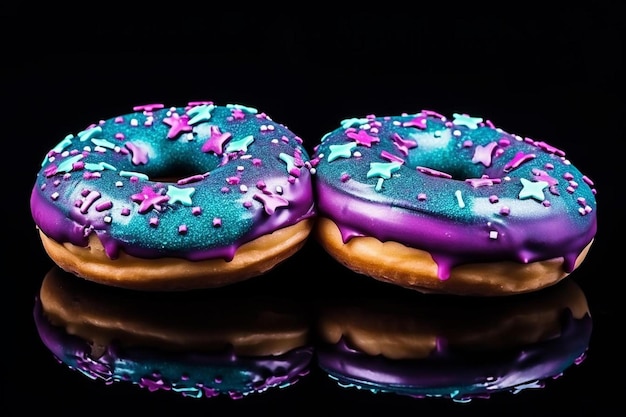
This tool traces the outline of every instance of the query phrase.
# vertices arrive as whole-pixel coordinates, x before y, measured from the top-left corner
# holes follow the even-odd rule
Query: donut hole
[[[440,173],[446,174],[454,180],[465,181],[466,179],[479,178],[486,174],[485,165],[478,163],[473,163],[470,156],[465,156],[456,149],[432,149],[426,150],[422,149],[418,152],[410,152],[405,164],[412,169],[424,171],[424,167],[432,175],[436,175]]]

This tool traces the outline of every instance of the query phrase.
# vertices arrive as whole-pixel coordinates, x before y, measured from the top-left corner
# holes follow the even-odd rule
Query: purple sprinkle
[[[183,224],[178,227],[178,233],[181,234],[186,234],[188,230],[186,225],[184,224]]]
[[[505,215],[505,216],[510,214],[510,208],[506,206],[502,206],[504,207],[501,207],[500,212],[501,215]]]
[[[200,215],[202,212],[202,211],[201,207],[197,206],[196,206],[192,208],[192,214],[198,216],[196,215]]]
[[[107,210],[112,208],[113,204],[110,200],[109,200],[96,205],[96,210],[99,212]]]
[[[493,204],[493,203],[497,203],[499,200],[498,196],[494,195],[492,195],[489,197],[489,201]]]
[[[121,210],[121,215],[126,216],[130,215],[130,209],[126,207]]]

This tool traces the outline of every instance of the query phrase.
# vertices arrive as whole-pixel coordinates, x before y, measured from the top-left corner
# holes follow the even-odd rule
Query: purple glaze
[[[334,221],[339,227],[344,243],[357,236],[372,236],[382,241],[394,241],[429,252],[437,264],[439,279],[447,279],[453,267],[461,264],[505,260],[526,263],[564,257],[563,270],[573,272],[576,258],[595,236],[597,228],[595,192],[591,182],[566,159],[563,152],[542,142],[509,134],[480,119],[456,114],[452,121],[428,110],[413,116],[378,117],[372,116],[344,121],[341,127],[327,134],[316,148],[313,160],[316,171],[315,182],[318,214]],[[416,145],[410,148],[397,146],[408,141]],[[369,138],[366,144],[354,140],[365,136]]]

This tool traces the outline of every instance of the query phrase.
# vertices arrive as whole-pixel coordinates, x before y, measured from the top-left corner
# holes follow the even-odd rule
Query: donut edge
[[[337,261],[358,274],[365,275],[380,281],[425,293],[435,293],[474,296],[500,296],[532,292],[554,285],[570,274],[563,269],[564,258],[560,257],[525,264],[508,261],[485,263],[464,264],[452,268],[450,276],[447,280],[440,280],[437,275],[438,267],[429,252],[409,247],[394,241],[383,242],[373,237],[354,237],[348,243],[343,242],[339,228],[330,218],[320,217],[317,221],[313,234],[322,247]],[[586,256],[593,242],[593,239],[577,257],[574,269],[578,268]]]
[[[109,286],[146,291],[177,291],[221,287],[265,274],[296,253],[304,246],[313,228],[314,219],[308,218],[259,237],[240,246],[230,262],[220,259],[214,259],[195,261],[171,257],[151,259],[144,259],[132,256],[121,251],[117,259],[110,259],[106,254],[102,244],[95,234],[90,235],[88,246],[82,247],[68,243],[59,243],[38,229],[44,249],[53,262],[62,269],[84,279]]]

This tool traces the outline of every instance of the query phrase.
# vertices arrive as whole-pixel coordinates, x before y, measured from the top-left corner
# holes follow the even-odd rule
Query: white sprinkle
[[[279,142],[278,139],[273,139],[272,138],[271,143],[276,144]]]
[[[186,133],[185,138],[188,141],[193,141],[194,138],[193,133]]]
[[[462,195],[460,190],[456,190],[455,193],[455,195],[457,199],[458,204],[460,208],[464,208],[465,206],[465,204],[462,198]]]
[[[138,123],[137,119],[133,119],[135,118],[131,119],[130,124],[132,126],[138,126],[139,123]]]
[[[69,155],[69,151],[65,151],[61,153],[62,158],[63,157],[67,157]]]
[[[283,190],[281,186],[276,186],[275,190],[277,194],[282,194],[283,192]]]
[[[57,200],[59,198],[59,194],[58,192],[54,192],[51,196],[51,197],[53,200]]]
[[[117,181],[115,184],[115,186],[119,188],[120,187],[124,186],[123,185],[122,181]]]
[[[112,220],[111,216],[105,216],[104,219],[103,219],[105,223],[111,223],[112,221]]]
[[[401,122],[397,121],[396,119],[392,124],[397,126],[401,125]]]
[[[453,136],[457,137],[461,136],[461,132],[460,131],[455,129],[452,133],[453,135]]]
[[[242,193],[246,193],[248,191],[248,187],[244,184],[241,184],[239,188]]]
[[[91,147],[87,146],[86,146],[82,149],[87,152],[91,152]]]
[[[238,167],[237,165],[237,171],[242,171],[244,170],[244,166],[239,165]]]
[[[106,148],[105,148],[101,146],[97,146],[93,149],[97,152],[104,153],[106,152]]]
[[[489,234],[490,239],[497,239],[498,235],[498,232],[496,231],[490,231]]]
[[[587,213],[584,208],[580,207],[578,210],[581,215],[586,215]]]
[[[55,161],[55,157],[53,156],[49,158],[48,159],[48,160],[50,163],[54,161]]]
[[[248,154],[244,155],[243,155],[238,158],[240,159],[248,159],[252,158],[252,155]]]
[[[116,146],[112,149],[117,153],[119,153],[121,150],[122,149],[118,146]]]
[[[357,151],[356,150],[353,154],[353,156],[358,158],[362,156],[361,152]]]
[[[311,168],[310,171],[310,172],[313,176],[316,172],[316,168]]]

